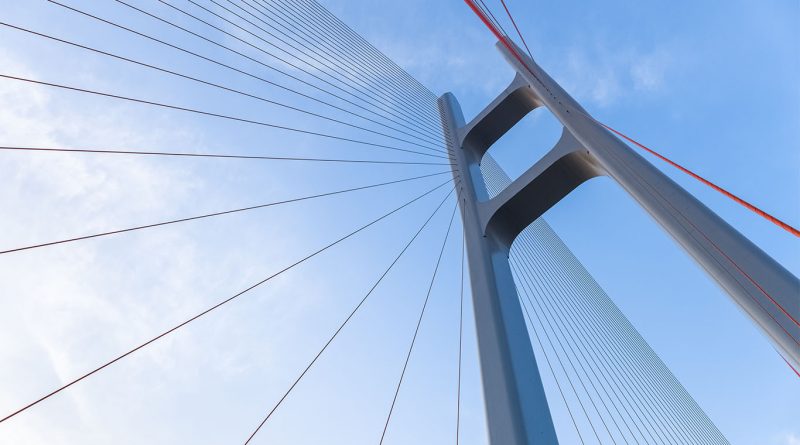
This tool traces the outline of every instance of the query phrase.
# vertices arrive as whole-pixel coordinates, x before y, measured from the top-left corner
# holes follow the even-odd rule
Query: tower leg
[[[478,196],[484,194],[479,166],[480,159],[461,147],[453,145],[451,149],[457,165],[453,173],[459,184],[459,204],[462,212],[474,306],[480,362],[490,442],[493,445],[554,445],[558,442],[544,390],[508,261],[508,247],[492,236],[484,236],[476,207]],[[455,132],[465,125],[460,107],[452,95],[446,94],[439,101],[444,128],[453,144],[460,140]]]

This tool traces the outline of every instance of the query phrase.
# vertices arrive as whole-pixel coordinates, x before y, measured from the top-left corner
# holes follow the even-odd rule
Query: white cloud
[[[800,435],[793,433],[788,433],[784,435],[783,435],[781,440],[779,443],[782,445],[800,445]]]
[[[0,364],[0,410],[4,415],[36,397],[72,379],[200,309],[241,288],[257,274],[276,268],[268,258],[249,258],[257,268],[243,272],[225,249],[204,249],[196,230],[152,230],[141,236],[133,234],[7,255],[0,258]],[[151,158],[1,151],[0,156],[0,209],[0,245],[4,249],[161,219],[165,215],[196,213],[196,196],[220,201],[214,189],[191,168]],[[136,419],[147,418],[181,400],[180,393],[210,375],[222,379],[240,374],[248,366],[259,366],[269,355],[253,360],[242,352],[256,340],[247,339],[237,321],[223,315],[210,321],[201,332],[184,331],[176,338],[167,338],[105,371],[112,377],[93,376],[91,385],[79,384],[1,426],[0,443],[120,443],[119,430],[130,430]],[[101,107],[82,103],[73,95],[66,99],[42,87],[4,80],[0,82],[0,141],[5,145],[61,147],[137,148],[163,146],[196,146],[200,142],[195,130],[159,121],[159,114],[138,115],[131,108],[105,101]],[[27,66],[23,56],[5,51],[0,55],[5,71],[36,78],[40,75]],[[172,432],[151,423],[151,432],[167,442]],[[186,363],[203,364],[202,369],[184,369]],[[130,421],[122,429],[118,422],[128,417]],[[241,260],[248,261],[248,253],[240,253]],[[233,346],[222,342],[235,339]],[[138,390],[126,390],[127,383]]]
[[[664,87],[664,82],[666,73],[669,67],[670,61],[667,54],[663,52],[657,52],[638,57],[631,66],[630,73],[635,90],[644,92],[657,91]]]
[[[673,65],[669,51],[658,49],[650,51],[641,51],[630,48],[618,48],[612,49],[603,45],[597,45],[591,52],[582,47],[574,47],[566,51],[563,58],[558,59],[560,64],[554,70],[557,78],[562,82],[566,89],[580,101],[588,101],[599,106],[609,106],[621,100],[643,93],[662,93],[667,87],[667,77]]]
[[[300,204],[255,214],[243,214],[0,256],[0,415],[4,415],[179,322],[287,266],[287,254],[293,260],[334,237],[316,224],[314,212]],[[347,274],[333,277],[310,273],[314,260],[299,273],[288,273],[206,318],[142,350],[0,426],[0,443],[26,444],[75,443],[220,443],[221,423],[239,422],[229,429],[239,434],[279,396],[296,370],[305,365],[309,353],[329,331],[344,298],[354,297]],[[322,167],[273,165],[267,171],[262,164],[160,158],[0,151],[0,250],[264,201],[266,196],[286,196],[289,188],[317,189],[331,186],[325,181],[340,180]],[[246,143],[267,151],[272,146],[306,147],[285,142],[293,140],[268,133],[264,139],[221,145],[231,140],[230,127],[220,126],[224,138],[212,133],[218,128],[204,120],[187,122],[182,115],[0,79],[0,145],[179,150],[215,145],[231,153]],[[147,82],[130,85],[112,75],[92,75],[93,69],[58,72],[47,71],[26,53],[0,52],[4,72],[83,85],[102,85],[102,90],[185,103]],[[323,179],[298,177],[298,168],[317,168]],[[258,108],[258,118],[269,122],[284,113]],[[347,262],[356,271],[370,260],[366,257]],[[228,104],[210,99],[202,106],[216,109]],[[340,237],[342,228],[331,223],[331,231]],[[338,220],[341,216],[329,211],[324,217]],[[360,205],[371,216],[378,209]],[[305,325],[314,315],[324,319]],[[344,228],[355,225],[342,218]],[[252,110],[236,109],[236,115]]]
[[[425,36],[432,41],[436,41],[435,45],[424,43],[411,39],[375,39],[375,45],[390,55],[397,64],[412,73],[425,85],[446,85],[446,90],[456,90],[463,89],[470,92],[493,96],[507,86],[513,76],[506,63],[495,63],[501,60],[500,54],[487,40],[483,29],[438,29],[436,36]],[[443,82],[442,73],[454,73],[446,77]],[[446,91],[433,91],[438,94]]]
[[[4,412],[45,388],[70,379],[85,369],[87,363],[97,363],[108,351],[125,343],[153,325],[152,321],[131,316],[123,302],[142,288],[122,290],[116,297],[103,293],[101,283],[107,279],[122,276],[126,272],[118,267],[102,267],[102,261],[109,254],[96,244],[74,244],[69,250],[45,249],[32,254],[23,253],[4,258],[0,272],[2,282],[3,330],[17,335],[0,337],[0,362],[11,364],[0,369],[5,384],[0,400]],[[3,152],[0,165],[5,180],[0,199],[7,215],[0,220],[0,231],[3,247],[8,248],[109,226],[141,213],[164,209],[183,197],[192,186],[143,159],[120,159],[115,162],[91,157]],[[103,115],[64,109],[47,90],[27,84],[5,81],[0,83],[0,138],[4,143],[37,146],[61,146],[92,129],[93,141],[100,144],[135,146],[163,135],[142,131],[127,120],[120,110],[108,107]],[[20,443],[44,443],[47,434],[39,434],[28,420],[4,426],[4,431]],[[89,421],[85,408],[89,401],[78,392],[65,392],[62,400],[71,403],[80,422]],[[6,52],[1,56],[9,72],[38,77],[15,56]],[[98,354],[85,346],[96,342]],[[127,332],[114,329],[116,325],[128,326]],[[105,277],[96,277],[99,269]]]

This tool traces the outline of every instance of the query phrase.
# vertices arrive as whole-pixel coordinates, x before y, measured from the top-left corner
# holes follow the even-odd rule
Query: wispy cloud
[[[630,48],[611,48],[610,46],[598,44],[591,50],[581,47],[572,47],[565,51],[564,57],[559,59],[559,65],[554,67],[555,76],[562,82],[566,89],[580,100],[589,102],[602,107],[610,106],[621,100],[644,93],[653,94],[663,93],[668,88],[667,79],[674,66],[674,61],[668,49],[657,49],[645,51]]]
[[[445,84],[449,90],[463,88],[475,93],[495,94],[501,90],[510,79],[510,72],[504,64],[492,63],[499,60],[499,52],[491,45],[487,45],[483,30],[468,29],[455,31],[447,29],[437,31],[435,36],[427,36],[423,39],[387,40],[377,39],[375,45],[387,52],[398,65],[407,69],[424,84],[435,88],[436,85]],[[443,83],[442,73],[453,73]],[[424,39],[431,39],[436,42],[436,46],[429,43]],[[436,91],[437,94],[445,91]]]
[[[25,398],[42,391],[42,382],[50,386],[71,379],[89,363],[95,363],[103,357],[103,352],[126,343],[135,335],[149,330],[155,324],[133,309],[136,293],[142,291],[141,286],[122,289],[115,296],[101,292],[105,280],[124,278],[125,266],[100,265],[109,255],[93,244],[72,245],[70,251],[44,250],[34,255],[21,254],[12,259],[5,258],[0,273],[3,284],[4,331],[18,334],[0,337],[1,362],[15,365],[2,367],[2,381],[16,383],[4,386],[0,400],[5,412]],[[0,169],[7,173],[0,199],[8,213],[0,220],[3,248],[9,248],[74,233],[84,233],[147,213],[164,209],[185,197],[190,184],[141,159],[127,159],[111,162],[77,156],[40,156],[5,152],[0,160]],[[94,129],[92,140],[114,146],[143,144],[150,138],[168,136],[145,131],[129,121],[120,110],[109,107],[100,115],[73,109],[68,112],[59,108],[58,101],[45,90],[29,85],[5,81],[0,84],[0,138],[4,143],[47,146],[69,144],[71,139]],[[83,408],[87,403],[81,392],[72,392],[63,399],[71,402],[73,415],[82,422],[90,419]],[[36,78],[35,74],[12,54],[4,53],[2,57],[7,70]],[[24,427],[10,433],[22,443],[37,443],[37,428]],[[172,240],[174,247],[186,249],[185,240]],[[127,333],[113,328],[118,325],[127,326]],[[86,344],[95,344],[97,348],[87,348]]]
[[[783,435],[778,443],[782,445],[800,445],[800,435],[799,435],[795,433],[787,433]]]
[[[158,332],[253,279],[255,271],[241,270],[226,249],[204,246],[196,231],[154,230],[141,237],[131,234],[122,242],[112,239],[7,255],[0,259],[0,302],[4,308],[0,315],[4,335],[0,335],[0,382],[0,412],[7,413],[47,391],[70,380]],[[24,153],[0,152],[0,170],[3,174],[0,202],[4,211],[0,221],[0,244],[5,249],[144,222],[175,213],[192,211],[198,195],[214,200],[215,190],[190,167],[146,158]],[[242,321],[223,316],[212,319],[204,332],[183,331],[178,338],[167,338],[111,371],[112,379],[96,378],[92,385],[75,387],[37,408],[37,415],[24,415],[3,425],[3,443],[52,443],[55,438],[64,443],[105,443],[118,441],[119,419],[149,417],[181,399],[181,392],[211,374],[221,379],[241,374],[246,367],[263,365],[266,354],[256,361],[241,352],[256,341],[243,333]],[[152,125],[159,117],[141,119],[123,106],[105,102],[102,112],[93,107],[71,106],[47,89],[3,80],[0,84],[0,141],[7,145],[120,147],[193,146],[199,142],[196,131],[174,125]],[[39,74],[23,63],[24,57],[7,52],[0,54],[6,71],[37,78]],[[269,259],[249,258],[261,274],[272,267]],[[170,437],[171,432],[151,423],[152,433]],[[138,382],[136,391],[125,390],[121,382]],[[202,369],[184,369],[185,363],[202,363]],[[161,405],[149,412],[145,407],[154,403]],[[249,254],[240,251],[238,259],[245,260]]]

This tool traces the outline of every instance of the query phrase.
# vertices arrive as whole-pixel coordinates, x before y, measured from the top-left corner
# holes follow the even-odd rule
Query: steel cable
[[[256,288],[276,277],[297,266],[377,223],[439,189],[451,181],[449,180],[417,196],[411,200],[377,218],[342,237],[334,241],[293,263],[226,299],[212,306],[152,338],[105,363],[57,388],[45,395],[0,419],[0,424],[35,406],[44,401],[115,363],[200,318]]]
[[[393,413],[399,392],[401,388],[411,355],[413,351],[422,321],[430,298],[431,293],[444,251],[452,226],[458,205],[456,202],[451,216],[434,269],[423,305],[419,315],[415,329],[405,360],[394,394],[390,408],[382,433],[379,445],[382,445]]]
[[[351,81],[366,89],[354,88],[358,91],[364,92],[369,91],[376,95],[381,95],[391,102],[400,102],[412,112],[422,112],[427,109],[427,104],[423,105],[413,97],[404,96],[395,88],[385,84],[383,88],[377,88],[370,79],[364,76],[363,72],[343,62],[343,56],[332,54],[319,45],[315,45],[299,34],[297,28],[287,27],[282,23],[263,13],[246,0],[240,0],[241,3],[249,7],[249,10],[230,0],[225,1],[265,26],[272,29],[316,56],[315,58],[286,42],[279,36],[275,36],[270,32],[244,18],[247,22],[295,50],[326,67],[334,72],[339,73],[348,80],[341,83],[347,84]],[[231,11],[214,0],[208,0],[224,9]],[[333,67],[323,62],[329,62]]]
[[[98,54],[161,72],[245,97],[253,99],[339,124],[405,143],[437,152],[442,152],[440,148],[432,147],[368,128],[347,122],[341,120],[280,102],[234,88],[179,72],[166,68],[88,46],[35,31],[3,22],[0,22],[0,26],[3,26],[75,47]]]
[[[403,248],[368,291],[365,295],[339,326],[333,334],[280,398],[273,406],[245,442],[245,445],[249,444],[256,435],[297,385],[321,356],[338,335],[364,304],[378,286],[394,267],[408,249],[438,212],[452,193],[452,189],[441,201]]]
[[[369,102],[347,90],[305,69],[290,61],[248,41],[184,10],[167,2],[166,0],[156,0],[159,2],[190,18],[222,33],[248,46],[281,62],[310,76],[339,91],[363,102],[368,105],[380,110],[424,131],[432,132],[436,130],[408,119],[391,109]],[[180,27],[157,16],[130,5],[121,0],[114,0],[119,3],[123,4],[161,21],[185,30],[185,28]],[[209,12],[235,27],[269,44],[269,42],[225,18],[215,13]],[[348,102],[357,106],[364,107],[349,101]],[[344,100],[340,95],[335,97]],[[199,34],[191,32],[194,36]],[[208,11],[205,7],[200,7]],[[207,41],[212,39],[205,38]]]
[[[320,59],[311,55],[264,28],[224,6],[215,0],[207,0],[278,41],[289,47],[293,51],[289,51],[249,30],[244,31],[249,34],[303,63],[345,86],[379,103],[392,107],[391,109],[398,109],[393,104],[397,99],[384,90],[375,90],[361,80],[344,73],[341,66],[333,67],[326,63],[324,58]],[[422,125],[427,122],[418,120],[420,113],[424,113],[422,106],[404,97],[401,101],[404,108],[408,108],[406,116]],[[279,32],[278,30],[256,16],[251,12],[234,3],[230,0],[224,0],[247,14]],[[233,23],[193,0],[186,0],[213,15],[224,20],[229,23]],[[353,86],[353,83],[357,83],[372,91],[372,94]],[[325,70],[313,63],[309,63],[307,58],[330,70]],[[297,41],[283,32],[284,37],[292,40],[297,43]],[[333,75],[331,71],[346,78],[345,80]],[[295,52],[302,54],[305,57],[298,57]],[[233,24],[238,28],[244,30],[241,26]],[[308,49],[318,55],[314,50]],[[302,43],[300,46],[306,47]]]
[[[103,18],[73,7],[63,4],[55,0],[46,0],[55,5],[97,21],[141,37],[224,68],[228,69],[291,93],[322,104],[327,106],[415,138],[421,138],[419,130],[388,118],[367,108],[361,106],[325,89],[319,87],[296,76],[213,40],[128,4],[119,0],[115,1],[134,10],[198,38],[222,49],[307,86],[347,103],[375,116],[407,129],[418,134],[409,133],[384,123],[347,109],[327,101],[317,98],[250,72],[235,67],[217,60],[186,49],[182,47]]]
[[[305,36],[305,40],[320,48],[326,48],[329,54],[335,54],[342,59],[343,63],[351,65],[355,70],[363,75],[367,80],[382,84],[389,83],[393,89],[407,92],[404,94],[414,94],[409,81],[397,79],[395,74],[388,71],[385,67],[377,66],[369,59],[369,55],[362,52],[351,54],[351,50],[342,43],[347,37],[331,34],[330,26],[314,22],[314,11],[304,10],[301,16],[296,15],[293,8],[287,5],[279,5],[274,2],[261,2],[257,0],[253,0],[254,4],[241,0],[263,16],[269,17],[274,21],[281,21],[287,29],[291,30],[298,35]],[[442,134],[430,138],[437,145],[443,144]],[[420,100],[433,102],[430,98],[420,99]],[[438,114],[434,112],[434,117],[438,119]]]
[[[297,202],[356,191],[363,190],[425,178],[449,173],[451,172],[441,172],[432,174],[403,179],[364,186],[311,195],[240,208],[199,215],[156,223],[109,231],[88,235],[16,248],[0,251],[0,255],[79,241],[135,231],[168,225],[242,212]]]
[[[437,158],[447,159],[447,157],[429,153],[355,139],[275,124],[267,122],[191,108],[120,95],[66,85],[15,76],[0,74],[1,78],[78,92],[92,95],[105,97],[162,108],[202,115],[232,121],[309,135],[367,146]]]
[[[100,149],[78,149],[34,147],[0,146],[0,150],[9,151],[26,151],[60,153],[112,154],[148,156],[186,157],[232,159],[278,161],[320,162],[326,163],[378,164],[395,165],[414,165],[437,166],[446,166],[451,164],[443,162],[424,162],[381,160],[357,159],[324,158],[248,155],[243,155],[212,153],[176,152],[146,151]]]

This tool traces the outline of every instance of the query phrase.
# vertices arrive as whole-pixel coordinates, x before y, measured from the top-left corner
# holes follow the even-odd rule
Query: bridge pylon
[[[518,48],[515,54],[499,42],[498,49],[517,73],[510,85],[472,121],[466,123],[456,98],[448,92],[438,99],[443,126],[454,161],[453,174],[460,181],[459,200],[464,226],[490,443],[494,445],[554,444],[558,442],[508,260],[511,245],[519,233],[586,180],[599,176],[608,176],[621,185],[728,294],[767,335],[788,362],[798,370],[800,366],[800,280],[597,122],[544,71]],[[480,168],[481,160],[492,145],[529,112],[540,107],[546,107],[563,125],[562,137],[550,151],[497,196],[489,199]]]

